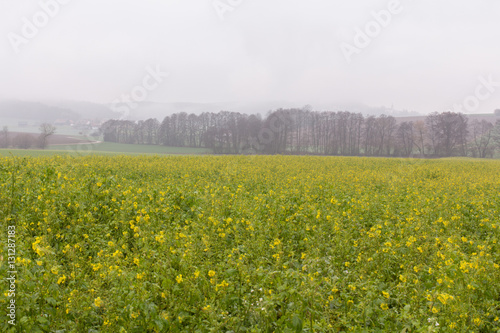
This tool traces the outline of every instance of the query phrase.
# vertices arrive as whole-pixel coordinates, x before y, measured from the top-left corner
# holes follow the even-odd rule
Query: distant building
[[[496,109],[494,112],[495,116],[500,116],[500,109]]]

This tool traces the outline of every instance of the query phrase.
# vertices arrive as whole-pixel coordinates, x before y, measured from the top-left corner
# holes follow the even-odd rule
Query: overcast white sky
[[[212,0],[46,0],[37,1],[0,0],[0,99],[55,99],[80,100],[107,103],[141,83],[147,73],[145,68],[159,66],[170,74],[159,87],[148,95],[147,100],[163,102],[239,102],[290,101],[299,105],[326,103],[362,103],[373,106],[389,106],[421,112],[444,111],[475,93],[480,76],[500,82],[500,0],[401,0],[398,12],[391,15],[391,22],[372,38],[371,43],[352,56],[349,64],[341,49],[342,42],[354,45],[356,30],[374,27],[372,13],[389,9],[391,0],[216,0],[220,4],[229,3],[233,10],[224,12],[222,20]],[[491,112],[500,106],[500,83],[490,94],[483,88],[481,96],[488,95],[473,112]],[[42,3],[59,3],[59,10],[47,23],[43,21]],[[37,21],[42,26],[34,36],[26,37],[26,22]],[[13,38],[25,38],[15,53]]]

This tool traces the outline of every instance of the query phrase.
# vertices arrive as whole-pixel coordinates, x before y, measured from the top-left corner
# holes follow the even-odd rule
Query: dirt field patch
[[[92,140],[76,138],[71,136],[54,134],[54,135],[50,136],[48,140],[48,144],[51,145],[60,145],[77,144],[81,144],[94,142],[96,142]],[[38,133],[33,133],[13,132],[9,132],[9,140],[13,140],[16,136],[21,134],[22,135],[28,134],[32,136],[32,137],[36,139],[40,136],[39,135]]]

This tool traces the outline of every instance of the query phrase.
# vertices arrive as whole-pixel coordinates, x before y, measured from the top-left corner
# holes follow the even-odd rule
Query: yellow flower
[[[97,297],[94,301],[94,305],[97,307],[101,307],[103,304],[103,302],[100,297]]]
[[[46,250],[44,247],[40,246],[41,241],[42,243],[42,238],[40,237],[36,237],[36,239],[34,243],[32,243],[32,248],[39,256],[43,256],[45,254]]]
[[[211,270],[208,272],[209,277],[211,277],[215,276],[216,272],[215,274],[215,271]]]
[[[195,279],[199,277],[200,273],[199,269],[198,271],[197,269],[194,273],[194,275]]]
[[[59,278],[57,282],[59,284],[61,284],[65,282],[66,280],[66,276],[64,275],[60,277]]]
[[[449,299],[453,300],[454,298],[453,296],[446,294],[442,293],[444,294],[439,294],[438,296],[438,300],[443,304],[447,304],[448,299]]]
[[[383,291],[382,293],[384,297],[388,299],[389,297],[390,299],[390,294],[387,292]]]
[[[439,312],[439,311],[436,307],[432,307],[432,311],[431,309],[432,313],[434,313],[434,314]]]
[[[179,284],[183,281],[182,274],[180,276],[179,274],[176,278],[177,283]]]
[[[388,305],[386,303],[382,303],[380,306],[382,310],[388,310]]]
[[[218,291],[219,287],[225,288],[226,287],[230,285],[228,284],[224,279],[221,283],[216,285],[216,291]]]

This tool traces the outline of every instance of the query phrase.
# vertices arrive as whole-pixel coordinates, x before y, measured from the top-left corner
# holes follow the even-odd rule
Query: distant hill
[[[150,118],[155,118],[161,121],[165,117],[174,113],[185,112],[189,114],[193,113],[196,114],[200,114],[204,112],[219,112],[222,105],[206,103],[184,103],[182,102],[176,103],[144,102],[139,102],[133,109],[122,104],[109,104],[105,106],[111,110],[125,110],[128,108],[128,112],[119,114],[114,118],[122,118],[130,120],[144,120]]]
[[[93,119],[102,120],[113,119],[144,120],[150,118],[155,118],[162,122],[164,117],[176,113],[184,112],[189,114],[193,113],[198,115],[204,112],[211,112],[216,113],[220,111],[240,112],[246,114],[259,114],[263,116],[269,112],[282,108],[286,109],[293,108],[305,108],[315,111],[347,111],[355,113],[360,113],[366,116],[372,115],[377,116],[382,114],[394,116],[400,121],[424,120],[425,115],[409,110],[398,110],[393,107],[374,107],[359,103],[317,103],[313,105],[301,105],[286,101],[269,101],[249,103],[237,102],[203,103],[179,102],[172,103],[152,102],[140,102],[133,108],[129,108],[129,112],[123,114],[118,110],[124,110],[123,105],[102,104],[80,101],[47,101],[35,102],[11,100],[0,101],[0,118],[11,118],[41,122],[45,121],[50,122],[60,119],[77,121],[81,119]],[[493,122],[500,118],[493,114],[469,115],[470,119],[483,119]]]
[[[114,112],[105,105],[88,102],[70,101],[48,101],[36,102],[13,100],[0,101],[0,118],[11,118],[42,122],[53,122],[59,119],[77,121],[80,119],[100,119],[119,118],[119,114]]]
[[[174,113],[178,113],[182,112],[198,114],[205,112],[215,112],[224,111],[237,112],[247,114],[258,114],[265,115],[270,111],[276,110],[280,108],[286,109],[293,108],[309,108],[315,111],[347,111],[369,115],[379,115],[383,114],[390,115],[397,117],[402,116],[420,116],[419,112],[404,110],[396,110],[392,108],[382,107],[372,107],[361,104],[316,104],[312,106],[306,105],[306,106],[291,102],[283,101],[267,101],[256,103],[231,102],[209,103],[201,103],[179,102],[174,103],[146,102],[137,103],[136,108],[130,108],[125,118],[132,120],[144,120],[150,118],[155,118],[161,121],[165,117]],[[117,110],[125,105],[118,105],[108,104],[108,108]]]
[[[46,101],[45,104],[56,107],[62,108],[69,109],[78,114],[81,118],[90,119],[104,119],[119,118],[119,113],[115,112],[108,106],[103,104],[99,104],[90,102],[80,101]]]
[[[70,109],[66,108],[51,106],[41,103],[36,102],[14,101],[0,101],[0,117],[5,118],[12,118],[39,121],[53,122],[57,119],[65,119],[78,120],[81,116]]]
[[[470,122],[474,120],[476,120],[480,121],[485,120],[489,122],[494,124],[496,121],[500,120],[500,114],[496,115],[495,113],[490,113],[492,114],[466,114],[466,115]],[[426,116],[421,115],[423,116],[406,116],[396,117],[397,122],[408,122],[425,121]]]

